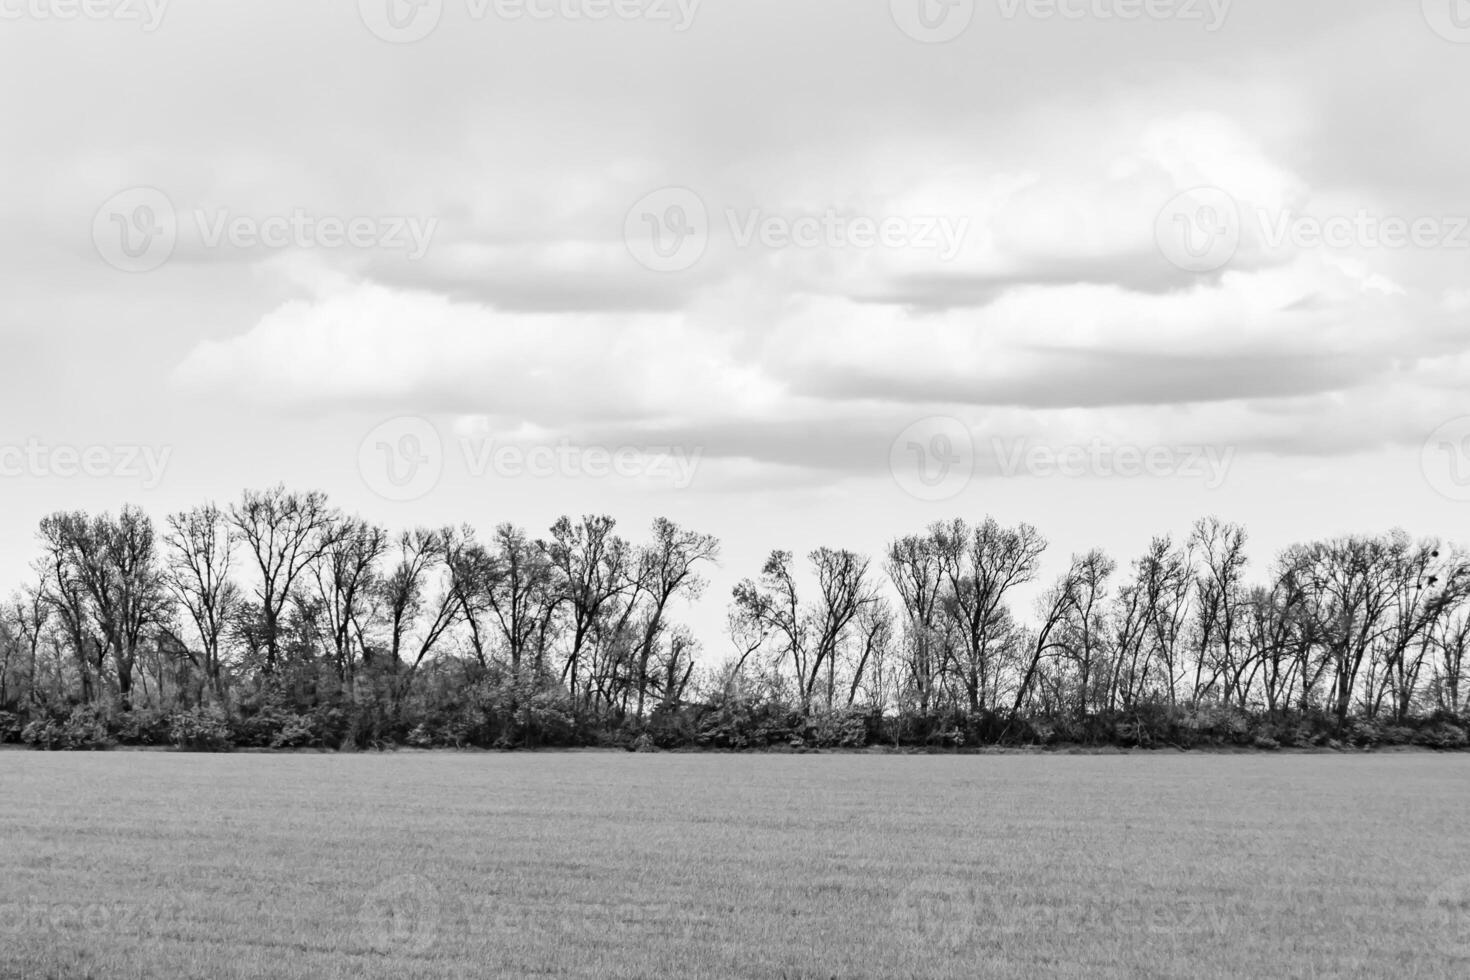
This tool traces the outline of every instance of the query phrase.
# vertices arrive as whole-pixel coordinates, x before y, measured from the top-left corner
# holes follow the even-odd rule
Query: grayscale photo
[[[856,980],[1470,978],[1470,302],[1470,0],[0,0],[0,980]]]

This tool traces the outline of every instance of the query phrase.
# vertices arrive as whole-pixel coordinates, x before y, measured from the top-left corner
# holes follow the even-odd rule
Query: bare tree
[[[1108,580],[1116,569],[1115,563],[1099,550],[1093,550],[1074,560],[1072,568],[1073,586],[1070,592],[1064,592],[1071,600],[1065,610],[1059,641],[1064,655],[1071,661],[1077,673],[1077,713],[1085,717],[1089,706],[1092,688],[1096,685],[1099,668],[1106,657],[1106,625],[1104,610]]]
[[[52,616],[52,608],[47,602],[40,587],[22,589],[14,594],[6,606],[6,617],[27,658],[27,701],[31,704],[40,704],[42,700],[39,679],[39,650]]]
[[[1434,643],[1439,656],[1435,668],[1434,684],[1437,708],[1458,715],[1466,710],[1465,674],[1467,649],[1470,649],[1470,608],[1462,606],[1454,610],[1436,625]]]
[[[1435,539],[1411,544],[1403,534],[1390,538],[1393,548],[1392,581],[1393,598],[1383,642],[1384,679],[1379,692],[1392,694],[1395,721],[1401,721],[1408,717],[1419,687],[1419,679],[1432,646],[1438,625],[1470,597],[1470,575],[1465,556],[1452,552]]]
[[[96,629],[87,592],[77,565],[73,542],[86,532],[87,515],[77,513],[57,513],[41,520],[38,534],[44,553],[36,565],[40,578],[40,593],[54,614],[76,662],[82,701],[91,704],[100,694],[100,688],[105,679],[106,645]]]
[[[993,659],[1012,634],[1013,625],[1004,604],[1010,591],[1033,580],[1048,542],[1031,526],[1023,523],[1013,528],[1005,528],[989,517],[973,530],[962,519],[930,529],[938,551],[944,584],[944,610],[956,628],[964,658],[960,667],[970,710],[975,713],[990,705],[998,691],[998,670]]]
[[[1041,618],[1038,627],[1029,634],[1029,655],[1007,721],[1007,728],[1014,724],[1027,697],[1045,657],[1061,654],[1067,648],[1066,627],[1070,616],[1095,601],[1083,593],[1094,585],[1092,577],[1098,572],[1095,555],[1081,556],[1074,555],[1069,568],[1038,603]]]
[[[318,559],[309,566],[327,633],[327,643],[339,681],[352,691],[356,682],[356,665],[360,654],[365,663],[371,661],[371,651],[365,637],[364,618],[379,587],[378,564],[389,546],[386,530],[356,518],[341,518],[322,533],[324,544]]]
[[[482,673],[489,668],[490,629],[486,622],[491,614],[490,598],[501,575],[501,568],[482,543],[477,541],[473,528],[465,526],[454,531],[446,530],[443,537],[444,559],[448,574],[448,592],[455,605],[461,622],[465,623],[472,651]]]
[[[620,600],[627,600],[639,585],[632,576],[637,558],[627,542],[613,533],[616,523],[610,516],[589,516],[574,525],[569,517],[561,517],[551,529],[552,539],[541,544],[557,573],[556,601],[569,611],[571,634],[563,669],[563,677],[574,700],[584,679],[586,647],[604,639],[608,626],[607,621]]]
[[[940,553],[934,534],[908,535],[895,541],[889,547],[887,571],[901,598],[908,679],[917,695],[920,715],[927,718],[934,706],[936,689],[949,658],[949,624],[943,608],[944,571]]]
[[[1149,677],[1161,672],[1165,679],[1164,690],[1170,704],[1177,703],[1178,685],[1185,672],[1183,640],[1189,615],[1189,597],[1193,580],[1193,566],[1188,550],[1174,547],[1172,537],[1154,537],[1147,552],[1133,564],[1133,580],[1124,586],[1119,592],[1118,647],[1120,661],[1115,667],[1127,682],[1124,705],[1129,707],[1147,691]]]
[[[683,701],[695,668],[699,644],[687,626],[679,625],[666,631],[667,642],[659,642],[653,656],[650,671],[650,687],[658,700],[657,711],[668,711],[678,707]]]
[[[762,635],[778,642],[777,663],[789,661],[804,715],[810,713],[820,689],[829,710],[834,706],[840,662],[863,610],[879,601],[876,586],[868,577],[869,561],[849,551],[820,548],[808,555],[817,581],[817,601],[803,606],[794,577],[790,552],[775,551],[766,562],[759,583],[747,579],[734,589],[735,612],[734,629],[742,635]],[[843,674],[860,685],[861,677],[855,666],[867,663],[860,653],[857,662],[845,666]],[[879,637],[870,635],[863,641],[863,648]]]
[[[266,656],[264,669],[267,676],[273,674],[279,665],[283,613],[303,575],[333,543],[337,523],[337,515],[321,492],[294,492],[279,486],[263,491],[246,491],[240,503],[231,507],[230,519],[253,558],[259,577],[255,590],[261,617],[261,642]]]
[[[78,657],[85,669],[95,668],[99,678],[107,655],[111,656],[120,705],[124,711],[131,710],[134,669],[145,631],[162,621],[167,611],[167,597],[156,555],[156,542],[151,521],[140,509],[125,506],[115,519],[105,514],[89,520],[85,514],[58,514],[42,522],[42,535],[50,552],[53,603],[80,650],[93,650],[95,654]]]
[[[494,568],[484,597],[508,655],[512,680],[511,711],[512,717],[520,706],[522,690],[531,679],[540,679],[548,644],[548,636],[557,608],[557,597],[554,590],[554,568],[546,553],[520,529],[510,524],[502,524],[496,529],[491,557]]]
[[[170,516],[168,520],[170,531],[165,540],[167,555],[164,579],[166,586],[188,615],[200,642],[201,666],[214,698],[223,699],[222,648],[226,629],[236,615],[241,599],[240,590],[230,577],[236,540],[235,531],[219,508],[210,504]]]
[[[880,712],[885,705],[887,696],[887,667],[890,660],[895,630],[894,614],[891,606],[886,599],[876,598],[864,605],[859,614],[856,629],[857,634],[856,653],[847,694],[846,707],[852,707],[862,692],[866,691],[867,702]]]
[[[398,559],[391,572],[378,583],[378,593],[386,609],[389,631],[390,664],[394,675],[391,711],[396,722],[414,677],[423,663],[460,617],[463,604],[456,591],[449,561],[450,550],[455,546],[456,534],[452,527],[436,531],[421,529],[401,535],[397,547]],[[442,569],[445,580],[434,597],[430,600],[431,577],[436,569]],[[422,629],[415,635],[413,631],[422,620]]]
[[[1381,538],[1355,536],[1306,546],[1298,555],[1306,589],[1307,606],[1314,621],[1314,631],[1323,648],[1326,665],[1333,669],[1331,709],[1341,724],[1348,716],[1361,669],[1374,646],[1388,627],[1386,618],[1394,600],[1393,591],[1396,547],[1392,541]],[[1310,691],[1311,678],[1304,680],[1304,702]]]

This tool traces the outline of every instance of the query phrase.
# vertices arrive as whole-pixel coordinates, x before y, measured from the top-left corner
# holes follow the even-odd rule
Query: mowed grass
[[[50,754],[5,751],[0,759],[0,976],[128,978],[687,977],[1464,977],[1470,974],[1470,929],[1454,902],[1469,893],[1470,756],[1448,755],[630,755],[621,753],[316,755]]]

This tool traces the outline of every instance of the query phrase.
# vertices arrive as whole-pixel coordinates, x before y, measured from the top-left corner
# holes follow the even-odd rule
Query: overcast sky
[[[1207,513],[1247,524],[1257,568],[1292,540],[1393,527],[1464,539],[1470,484],[1470,135],[1470,6],[1453,0],[972,0],[421,0],[0,0],[0,254],[5,272],[0,315],[0,580],[20,581],[44,512],[139,503],[155,515],[278,482],[326,490],[340,505],[389,525],[515,521],[542,533],[559,513],[609,512],[636,538],[659,513],[723,538],[726,558],[697,621],[711,646],[731,583],[757,571],[767,551],[832,545],[879,553],[888,538],[949,516],[1034,522],[1053,542],[1048,575],[1072,552],[1102,545],[1122,561]]]

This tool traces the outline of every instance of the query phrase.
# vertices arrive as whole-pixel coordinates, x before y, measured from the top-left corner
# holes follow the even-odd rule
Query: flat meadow
[[[1470,974],[1470,754],[755,755],[583,753],[187,754],[156,752],[61,754],[3,751],[0,762],[0,977],[46,978],[769,977],[1462,977]]]

